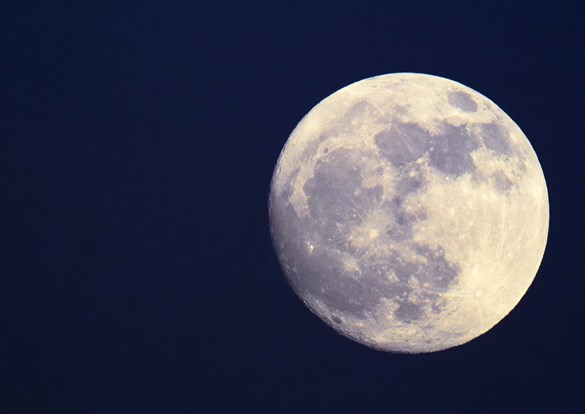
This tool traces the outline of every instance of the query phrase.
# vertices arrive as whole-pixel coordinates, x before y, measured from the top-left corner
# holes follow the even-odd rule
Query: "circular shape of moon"
[[[461,345],[488,331],[516,306],[535,277],[545,249],[549,219],[547,188],[538,158],[523,132],[496,104],[474,90],[450,80],[423,74],[401,73],[363,79],[336,92],[315,106],[295,128],[281,153],[272,180],[269,203],[270,223],[274,246],[283,270],[294,291],[314,313],[343,335],[375,349],[410,353],[431,352]]]

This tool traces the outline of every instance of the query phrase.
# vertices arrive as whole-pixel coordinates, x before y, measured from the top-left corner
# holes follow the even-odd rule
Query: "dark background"
[[[467,413],[584,412],[584,252],[583,192],[585,19],[583,1],[527,2],[385,2],[324,2],[24,1],[0,5],[0,154],[2,209],[0,280],[0,413],[379,413],[463,412]],[[339,88],[369,76],[403,71],[428,73],[454,79],[490,97],[522,127],[539,156],[549,187],[551,219],[548,247],[536,280],[517,308],[491,331],[464,346],[430,355],[399,355],[374,351],[339,336],[308,311],[288,287],[272,250],[267,220],[267,199],[272,171],[283,144],[298,121],[316,103]]]

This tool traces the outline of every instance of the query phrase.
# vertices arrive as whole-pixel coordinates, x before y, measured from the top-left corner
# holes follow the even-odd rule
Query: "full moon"
[[[343,335],[375,349],[405,353],[433,352],[461,345],[487,332],[514,308],[532,283],[544,254],[549,224],[548,196],[543,172],[531,144],[517,125],[490,99],[462,84],[437,76],[409,73],[397,73],[369,78],[340,89],[316,105],[295,127],[279,157],[272,180],[269,199],[270,228],[276,253],[288,282],[310,310]]]

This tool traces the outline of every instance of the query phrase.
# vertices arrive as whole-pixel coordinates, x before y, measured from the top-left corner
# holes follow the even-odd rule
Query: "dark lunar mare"
[[[473,173],[477,170],[470,153],[479,147],[479,143],[475,137],[469,135],[463,126],[457,127],[447,124],[443,124],[440,133],[429,145],[430,165],[448,175],[459,176],[468,173]]]
[[[513,155],[514,152],[510,144],[509,135],[506,129],[497,123],[485,123],[480,126],[481,132],[485,146],[500,155],[508,156]]]
[[[448,102],[453,106],[465,112],[476,112],[478,107],[477,104],[470,95],[465,92],[461,91],[456,91],[448,94]]]
[[[363,188],[363,157],[377,156],[345,149],[338,149],[325,154],[316,165],[314,176],[307,181],[303,188],[308,200],[309,216],[304,219],[299,218],[289,202],[293,184],[298,172],[293,172],[280,197],[270,196],[270,218],[274,244],[282,266],[293,289],[302,297],[311,295],[321,301],[329,308],[360,318],[373,315],[382,298],[389,298],[397,301],[399,306],[395,314],[398,319],[408,323],[422,317],[426,305],[412,303],[411,298],[412,288],[409,284],[409,278],[416,278],[420,284],[429,283],[428,292],[419,293],[419,298],[428,299],[433,312],[441,311],[440,299],[436,292],[447,289],[459,273],[459,269],[445,260],[442,250],[411,243],[412,225],[423,217],[406,213],[402,204],[408,195],[424,189],[425,182],[420,178],[403,175],[397,182],[396,193],[391,202],[382,202],[382,187]],[[372,255],[368,248],[361,249],[354,246],[347,240],[352,230],[379,208],[396,218],[394,223],[380,237],[380,243],[394,241],[410,245],[424,260],[415,263],[404,260],[398,250],[384,257]],[[357,260],[360,270],[357,274],[343,264],[347,256]],[[398,280],[392,281],[389,277],[392,273]],[[414,168],[403,163],[405,169]]]
[[[315,228],[311,219],[301,220],[296,213],[286,197],[277,197],[271,196],[269,210],[273,242],[279,258],[282,268],[295,292],[302,298],[311,295],[320,300],[327,306],[339,310],[349,312],[354,315],[363,315],[364,307],[372,301],[367,298],[372,297],[371,287],[357,281],[346,274],[343,268],[341,255],[339,250],[327,246],[325,242],[328,238],[321,235]],[[314,246],[312,250],[308,249],[309,243]]]
[[[399,169],[409,165],[426,154],[429,154],[429,162],[431,166],[448,175],[455,176],[460,176],[466,173],[474,173],[476,169],[470,153],[479,147],[479,142],[477,138],[469,134],[464,126],[456,127],[446,123],[442,124],[439,134],[435,135],[413,123],[394,123],[390,128],[379,133],[374,139],[381,155]]]
[[[403,167],[415,161],[424,155],[428,149],[431,136],[427,131],[412,123],[395,123],[388,129],[377,134],[374,139],[381,155],[397,167]]]

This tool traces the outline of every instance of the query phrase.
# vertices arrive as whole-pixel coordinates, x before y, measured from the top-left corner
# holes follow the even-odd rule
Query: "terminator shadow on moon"
[[[437,351],[466,343],[492,328],[514,308],[530,285],[542,260],[548,232],[548,199],[545,179],[533,148],[518,126],[490,100],[471,89],[453,81],[430,75],[402,73],[368,78],[337,91],[314,107],[295,128],[281,153],[272,180],[269,202],[270,225],[275,250],[287,279],[296,293],[314,313],[343,335],[368,346],[382,350],[413,353]]]

